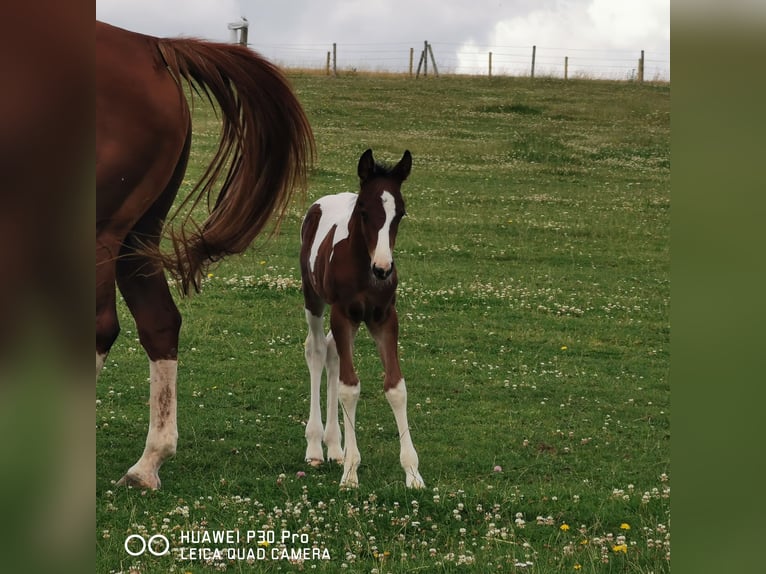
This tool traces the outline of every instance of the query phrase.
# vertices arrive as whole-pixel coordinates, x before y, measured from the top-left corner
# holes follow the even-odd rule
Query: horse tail
[[[173,255],[160,255],[164,266],[177,281],[183,294],[188,294],[191,286],[199,292],[201,276],[207,265],[228,255],[242,253],[263,229],[276,211],[277,228],[285,214],[295,189],[305,191],[307,176],[316,154],[315,143],[309,121],[285,77],[278,68],[248,48],[239,45],[207,42],[193,39],[166,38],[158,40],[158,47],[168,69],[180,86],[185,79],[192,89],[218,106],[223,124],[219,145],[211,162],[197,184],[172,215],[171,221],[185,208],[186,214],[180,227],[170,229],[168,235],[173,245]],[[200,226],[191,219],[192,213],[204,196],[210,213]],[[219,181],[221,186],[211,210],[212,197]]]

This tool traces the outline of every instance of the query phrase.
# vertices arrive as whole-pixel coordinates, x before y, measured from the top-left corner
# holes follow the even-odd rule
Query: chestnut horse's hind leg
[[[170,292],[161,263],[151,257],[141,254],[141,249],[155,246],[159,243],[165,218],[172,204],[183,177],[189,154],[190,138],[188,134],[173,173],[163,191],[150,208],[137,222],[125,240],[116,267],[117,284],[136,323],[139,339],[149,358],[150,367],[149,427],[143,454],[118,483],[154,489],[160,488],[159,470],[164,461],[175,454],[178,436],[177,425],[177,361],[181,316]]]
[[[176,385],[178,344],[181,318],[161,269],[154,268],[155,264],[138,255],[128,255],[118,262],[117,282],[136,323],[140,341],[150,359],[150,378],[149,427],[143,454],[118,483],[154,489],[160,488],[159,469],[165,460],[175,454],[178,436],[176,411],[177,407]]]
[[[99,242],[97,237],[97,250],[96,259],[99,263],[96,268],[96,380],[97,380],[106,360],[108,354],[120,331],[116,308],[115,271],[116,252],[120,249],[117,245],[112,249],[103,242]]]

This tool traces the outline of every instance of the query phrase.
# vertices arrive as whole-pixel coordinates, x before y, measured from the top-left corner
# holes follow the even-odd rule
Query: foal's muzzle
[[[377,266],[373,264],[372,268],[373,274],[377,279],[381,280],[385,280],[389,278],[393,271],[394,268],[393,261],[388,268],[382,268]]]

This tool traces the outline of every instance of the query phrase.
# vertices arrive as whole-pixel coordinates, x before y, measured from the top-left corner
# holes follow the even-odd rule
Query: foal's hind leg
[[[305,437],[307,441],[305,460],[313,466],[318,466],[324,461],[322,446],[323,429],[320,396],[322,374],[325,365],[326,349],[326,343],[323,324],[323,305],[318,304],[318,311],[313,311],[306,308],[305,313],[308,326],[308,333],[305,343],[305,357],[310,375],[310,412],[305,431]]]
[[[338,413],[339,365],[339,357],[337,348],[332,331],[326,337],[327,346],[325,363],[327,380],[327,410],[326,423],[323,438],[324,442],[327,447],[327,458],[343,465],[343,450],[341,444],[342,437],[339,422]]]
[[[178,436],[176,411],[177,407],[176,387],[178,342],[181,318],[170,292],[162,271],[146,259],[136,255],[128,255],[118,263],[117,282],[136,323],[140,340],[150,360],[150,398],[149,427],[143,454],[119,482],[125,484],[154,489],[160,488],[159,469],[165,460],[175,454]]]
[[[305,432],[307,443],[305,460],[313,466],[319,466],[324,460],[322,446],[323,441],[327,447],[327,458],[342,463],[341,434],[338,419],[338,354],[332,333],[324,336],[322,310],[318,316],[307,308],[305,312],[309,329],[305,345],[305,357],[310,374],[311,388],[310,413]],[[326,367],[327,373],[327,414],[326,425],[323,432],[321,408],[321,384],[322,372]]]

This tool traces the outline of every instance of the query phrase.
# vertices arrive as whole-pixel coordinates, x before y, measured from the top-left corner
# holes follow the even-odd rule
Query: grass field
[[[441,77],[427,81],[363,76],[333,78],[296,74],[291,77],[315,130],[319,154],[307,199],[294,205],[275,240],[258,240],[248,253],[212,267],[200,295],[178,302],[184,317],[179,366],[179,450],[162,468],[163,489],[154,493],[116,487],[113,482],[140,456],[147,427],[148,365],[125,307],[120,307],[123,332],[107,362],[97,388],[97,569],[98,573],[231,572],[605,572],[658,573],[670,570],[670,413],[669,368],[670,86],[613,82]],[[413,173],[403,188],[408,215],[401,225],[395,254],[400,276],[401,363],[408,385],[410,423],[426,490],[405,489],[395,422],[382,391],[382,371],[369,335],[360,331],[355,352],[363,392],[356,416],[361,459],[359,490],[339,491],[340,466],[312,469],[303,462],[309,388],[302,346],[306,332],[298,270],[298,228],[307,203],[324,194],[356,190],[356,161],[368,146],[380,160],[397,161],[406,148],[414,155]],[[184,190],[196,180],[217,137],[217,121],[208,108],[196,108],[195,144]],[[130,533],[149,537],[160,532],[170,539],[171,553],[131,557],[122,546]],[[183,533],[240,529],[240,543],[183,543]],[[190,555],[189,546],[262,552],[255,560]],[[315,546],[329,559],[288,560],[280,550]],[[247,530],[259,532],[264,541],[244,541]],[[279,543],[286,531],[299,535],[294,542]]]

